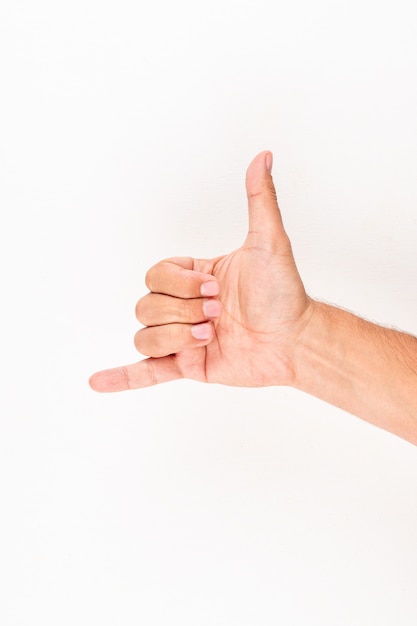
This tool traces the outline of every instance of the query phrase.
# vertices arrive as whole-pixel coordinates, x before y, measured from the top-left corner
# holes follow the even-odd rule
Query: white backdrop
[[[315,297],[344,306],[368,318],[417,334],[417,184],[417,53],[415,1],[231,0],[190,1],[76,0],[0,0],[1,323],[2,371],[0,458],[0,623],[4,626],[60,625],[303,626],[416,626],[417,617],[417,448],[315,399],[283,387],[248,391],[181,381],[128,394],[97,395],[86,384],[92,372],[140,359],[133,346],[135,302],[145,293],[144,274],[158,259],[173,255],[216,256],[239,246],[246,232],[245,169],[257,151],[274,151],[274,174],[284,220],[306,288]]]

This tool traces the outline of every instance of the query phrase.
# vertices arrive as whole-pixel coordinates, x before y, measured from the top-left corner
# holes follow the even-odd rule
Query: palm
[[[286,249],[271,251],[252,246],[249,237],[244,246],[232,253],[214,260],[200,263],[199,271],[209,272],[216,277],[222,287],[223,314],[215,324],[215,338],[205,347],[180,351],[176,356],[178,364],[185,377],[201,381],[241,386],[262,386],[276,384],[289,384],[292,376],[292,367],[288,348],[294,337],[301,330],[309,302],[294,262],[289,245]]]

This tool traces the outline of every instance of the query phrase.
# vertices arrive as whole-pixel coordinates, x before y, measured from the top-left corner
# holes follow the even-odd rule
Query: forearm
[[[346,311],[315,301],[311,321],[297,344],[295,361],[296,375],[295,387],[328,402],[401,437],[417,445],[417,338],[410,335],[370,323]]]

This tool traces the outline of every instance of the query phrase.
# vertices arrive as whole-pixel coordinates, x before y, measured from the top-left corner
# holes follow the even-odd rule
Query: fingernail
[[[205,340],[210,338],[211,334],[211,325],[208,323],[202,323],[204,324],[200,324],[192,326],[191,331],[192,334],[195,339],[201,340]]]
[[[265,159],[266,168],[269,174],[271,174],[272,170],[273,162],[273,156],[271,152],[268,152],[266,155],[266,161]]]
[[[201,295],[206,296],[215,296],[219,294],[219,286],[217,282],[213,280],[203,283],[200,288]]]
[[[206,300],[203,304],[203,311],[205,316],[208,317],[217,317],[220,315],[221,311],[221,305],[219,301],[217,300]]]

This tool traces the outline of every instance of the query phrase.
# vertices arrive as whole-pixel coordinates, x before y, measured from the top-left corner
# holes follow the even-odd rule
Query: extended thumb
[[[273,180],[271,175],[272,163],[272,153],[268,151],[264,151],[256,156],[248,167],[246,175],[246,188],[248,200],[249,216],[249,229],[248,238],[264,244],[276,244],[282,235],[285,235]]]

